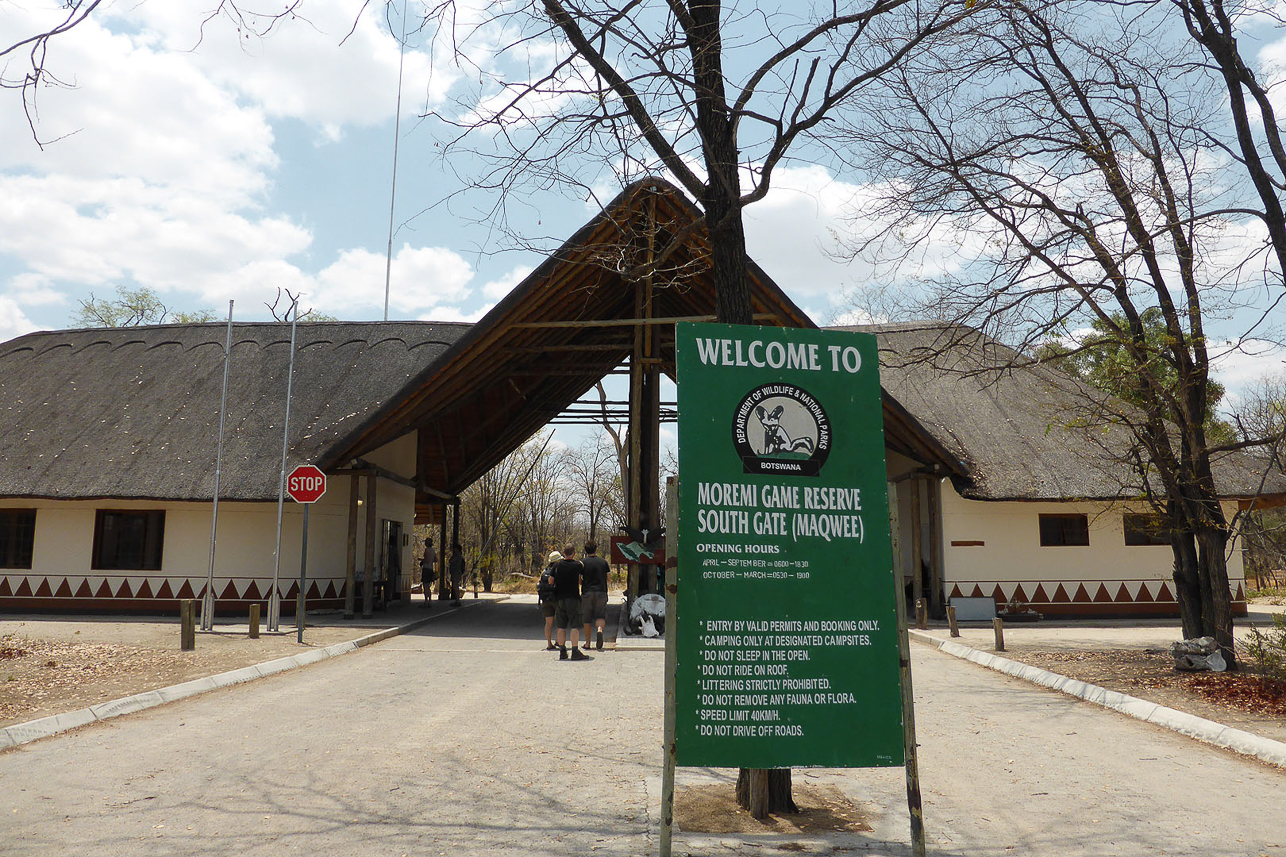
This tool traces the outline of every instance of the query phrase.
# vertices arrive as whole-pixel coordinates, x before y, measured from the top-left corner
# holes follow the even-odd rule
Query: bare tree
[[[575,506],[566,480],[565,461],[551,450],[545,450],[539,457],[532,461],[516,506],[516,517],[522,520],[526,530],[526,545],[530,553],[530,568],[534,569],[543,564],[545,555],[550,550],[562,548],[574,533]]]
[[[495,572],[501,565],[502,546],[498,538],[523,490],[523,477],[533,450],[530,443],[504,459],[462,493],[460,511],[466,524],[463,537],[478,554],[473,564],[479,573],[484,591],[492,592]]]
[[[1212,462],[1235,448],[1266,444],[1264,436],[1219,444],[1206,433],[1212,392],[1210,368],[1217,341],[1205,328],[1208,315],[1241,313],[1243,335],[1267,336],[1269,313],[1283,298],[1278,246],[1244,237],[1247,221],[1259,220],[1273,232],[1281,210],[1263,203],[1249,165],[1225,156],[1235,150],[1222,109],[1228,93],[1166,5],[1018,3],[992,5],[880,82],[847,142],[864,152],[861,166],[887,190],[876,203],[888,231],[853,240],[850,249],[886,263],[924,262],[923,248],[935,242],[952,243],[953,260],[912,292],[901,310],[972,325],[1012,344],[1021,355],[1092,324],[1095,333],[1084,347],[1107,349],[1129,368],[1119,379],[1127,401],[1088,395],[1081,413],[1067,417],[1088,426],[1121,426],[1132,441],[1124,454],[1135,470],[1134,489],[1151,497],[1170,519],[1178,596],[1186,636],[1214,635],[1232,663],[1232,611],[1226,557],[1231,530],[1216,489]]]
[[[293,293],[289,290],[278,287],[274,300],[270,303],[264,301],[264,306],[268,309],[274,320],[281,322],[290,322],[292,317],[291,310],[295,308],[302,295]],[[337,317],[322,313],[310,308],[296,314],[293,320],[301,322],[331,322],[338,321]],[[283,293],[285,298],[285,303],[282,307]]]
[[[616,449],[606,433],[596,433],[585,437],[577,448],[565,450],[565,461],[567,477],[573,490],[572,500],[587,522],[589,539],[597,541],[605,523],[608,530],[614,530],[618,522],[625,519],[624,498]]]
[[[963,3],[877,0],[841,6],[820,2],[783,3],[776,11],[713,0],[669,0],[664,4],[602,0],[533,0],[503,9],[479,25],[455,27],[455,5],[444,1],[426,18],[426,26],[456,33],[460,62],[475,71],[480,86],[456,104],[455,112],[433,114],[463,132],[442,149],[486,165],[482,174],[470,173],[470,186],[497,190],[495,206],[483,215],[502,229],[507,205],[526,199],[528,190],[560,187],[590,199],[602,183],[623,184],[649,174],[668,174],[695,199],[704,217],[695,224],[669,234],[653,256],[616,260],[627,275],[638,276],[665,269],[672,252],[698,227],[708,230],[719,321],[748,324],[752,318],[742,209],[767,195],[776,169],[801,151],[812,160],[827,150],[814,144],[828,122],[864,85],[891,70],[923,40],[967,14]],[[551,47],[555,58],[533,73],[529,69]],[[522,69],[523,80],[507,79],[505,66]],[[483,53],[496,59],[485,64],[473,58]]]
[[[1265,437],[1274,439],[1272,444],[1263,448],[1262,453],[1267,462],[1280,471],[1286,471],[1286,372],[1262,376],[1241,393],[1236,426],[1245,438]],[[1286,586],[1286,508],[1279,506],[1263,508],[1256,501],[1244,511],[1241,533],[1245,546],[1247,580],[1254,578],[1257,588]]]

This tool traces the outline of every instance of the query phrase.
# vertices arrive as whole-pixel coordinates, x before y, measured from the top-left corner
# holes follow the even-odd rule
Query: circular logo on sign
[[[831,426],[827,414],[815,397],[803,389],[789,384],[775,383],[754,388],[742,399],[735,411],[733,422],[733,441],[746,473],[817,476],[829,453],[831,444]]]

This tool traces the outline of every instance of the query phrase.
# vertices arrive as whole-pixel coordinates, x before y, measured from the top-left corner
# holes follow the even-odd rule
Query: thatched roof
[[[676,187],[658,179],[644,179],[626,187],[507,295],[434,365],[426,367],[404,392],[369,417],[346,445],[320,464],[324,467],[361,455],[413,428],[420,431],[421,484],[440,494],[455,495],[482,476],[564,409],[594,388],[595,383],[627,361],[642,335],[653,336],[650,358],[664,374],[674,375],[674,320],[715,320],[715,284],[710,267],[708,239],[698,209]],[[810,328],[816,325],[753,260],[748,260],[752,311],[758,324]],[[665,247],[678,236],[654,277],[632,276],[629,269],[649,257],[648,247]]]
[[[963,497],[988,500],[1120,499],[1141,496],[1142,485],[1123,455],[1131,444],[1127,427],[1102,424],[1101,393],[1052,368],[1024,361],[1011,350],[971,329],[924,322],[844,327],[876,334],[879,341],[882,385],[931,435],[966,464],[967,476],[953,479]],[[1223,497],[1245,497],[1286,492],[1286,476],[1274,470],[1263,484],[1263,463],[1241,452],[1222,456],[1215,463],[1217,486]]]
[[[0,495],[57,498],[186,499],[210,498],[213,492],[226,324],[210,324],[38,332],[0,344]],[[469,329],[469,324],[409,322],[373,323],[344,322],[298,324],[288,467],[322,458]],[[291,326],[278,323],[234,324],[220,495],[231,500],[277,499]]]

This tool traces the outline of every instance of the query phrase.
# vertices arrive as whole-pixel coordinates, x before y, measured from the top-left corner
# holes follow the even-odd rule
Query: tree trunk
[[[1204,583],[1203,602],[1208,600],[1209,609],[1205,619],[1204,634],[1215,637],[1230,671],[1237,670],[1237,664],[1233,634],[1232,600],[1226,562],[1227,530],[1216,527],[1207,527],[1197,532],[1198,564]]]
[[[1173,578],[1175,585],[1175,595],[1180,611],[1183,637],[1188,640],[1202,635],[1203,614],[1196,548],[1191,534],[1176,527],[1171,535],[1171,545],[1174,556]],[[1171,515],[1171,522],[1176,519]]]
[[[741,768],[739,772],[736,788],[736,795],[738,804],[749,811],[754,818],[762,820],[770,814],[792,814],[800,812],[792,797],[792,777],[790,769],[751,769]]]
[[[692,20],[689,49],[692,55],[697,108],[697,128],[702,141],[707,176],[703,194],[699,198],[709,232],[712,271],[716,294],[716,319],[725,324],[754,324],[741,202],[738,148],[725,94],[721,60],[720,7],[718,0],[694,0],[689,7]],[[760,820],[772,812],[798,812],[791,796],[791,770],[741,769],[736,790],[738,804]]]

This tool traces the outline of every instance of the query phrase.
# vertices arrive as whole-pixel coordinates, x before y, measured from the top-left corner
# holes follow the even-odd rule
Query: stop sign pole
[[[291,473],[286,482],[286,491],[296,503],[304,504],[302,531],[301,562],[296,611],[297,629],[297,642],[302,643],[305,624],[307,550],[308,544],[309,513],[312,505],[324,495],[326,490],[326,475],[312,464],[297,466]]]
[[[269,602],[268,631],[275,634],[279,629],[280,605],[280,591],[279,583],[281,535],[286,477],[286,468],[290,434],[289,433],[293,372],[298,314],[298,298],[292,301],[293,318],[291,322],[290,359],[288,368],[281,464],[279,474],[276,538],[272,589]],[[286,317],[290,317],[289,310]]]

